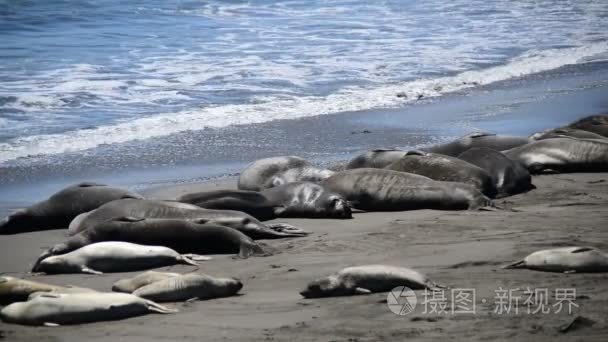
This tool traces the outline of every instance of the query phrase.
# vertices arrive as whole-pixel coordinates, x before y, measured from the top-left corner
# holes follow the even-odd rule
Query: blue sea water
[[[422,95],[428,98],[564,66],[608,59],[608,1],[560,1],[438,0],[416,1],[309,0],[127,1],[70,1],[66,0],[28,1],[0,0],[0,166],[27,162],[28,158],[90,151],[98,147],[169,136],[180,132],[352,111],[402,106]]]

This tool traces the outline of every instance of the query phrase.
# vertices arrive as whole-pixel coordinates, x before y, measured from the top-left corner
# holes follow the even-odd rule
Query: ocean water
[[[608,60],[608,1],[556,1],[440,0],[414,1],[313,0],[125,1],[24,1],[0,0],[0,167],[22,167],[66,154],[94,155],[96,150],[111,146],[118,155],[135,141],[151,142],[185,132],[344,112],[402,107],[422,97],[426,99],[575,64]],[[171,156],[176,150],[161,146],[156,153]]]

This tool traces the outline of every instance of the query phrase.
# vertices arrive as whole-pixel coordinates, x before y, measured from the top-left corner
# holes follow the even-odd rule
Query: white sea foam
[[[0,144],[0,162],[6,162],[20,157],[78,151],[96,147],[102,144],[114,144],[139,139],[147,139],[190,130],[198,130],[207,127],[223,127],[231,125],[257,123],[281,119],[293,119],[333,113],[388,107],[397,107],[414,100],[420,95],[427,97],[435,97],[446,93],[557,68],[565,65],[594,60],[594,56],[605,56],[608,51],[608,43],[602,42],[580,47],[529,52],[510,61],[506,64],[480,70],[468,71],[447,77],[418,79],[413,81],[370,87],[347,87],[326,96],[300,96],[288,94],[274,94],[255,97],[250,103],[210,106],[194,110],[181,111],[174,113],[165,113],[90,129],[73,131],[62,134],[53,134],[22,137]],[[119,92],[120,82],[105,82],[101,85],[109,92]],[[164,73],[174,72],[169,65],[147,66],[158,69],[165,67]],[[85,83],[73,84],[76,89],[82,89],[98,83]],[[279,69],[284,73],[294,72],[294,77],[298,77],[298,70],[291,68]],[[158,85],[157,81],[146,79],[141,83],[150,86]],[[46,101],[35,96],[27,101]],[[183,96],[175,91],[166,96]],[[407,97],[396,97],[397,93],[403,93]],[[81,67],[89,71],[92,66]]]

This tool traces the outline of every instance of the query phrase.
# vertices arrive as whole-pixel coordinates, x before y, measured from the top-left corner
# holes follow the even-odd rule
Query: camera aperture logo
[[[399,286],[394,288],[388,293],[387,298],[387,304],[390,310],[394,313],[398,315],[406,315],[414,311],[414,309],[417,303],[417,299],[416,295],[413,290],[407,287],[403,286]]]

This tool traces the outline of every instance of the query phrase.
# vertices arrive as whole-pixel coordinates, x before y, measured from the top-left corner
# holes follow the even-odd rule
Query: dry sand
[[[273,256],[238,260],[226,255],[215,256],[201,267],[200,271],[217,276],[237,276],[245,283],[241,296],[206,301],[170,304],[182,312],[171,315],[151,315],[112,322],[50,328],[0,324],[0,339],[30,341],[132,341],[177,340],[207,341],[218,340],[376,341],[381,340],[555,340],[608,341],[608,274],[569,274],[547,273],[525,270],[502,270],[501,265],[517,260],[538,249],[569,245],[590,245],[608,251],[608,174],[563,174],[534,177],[537,190],[497,201],[499,205],[518,210],[453,212],[428,210],[384,213],[358,213],[353,220],[280,219],[313,232],[308,238],[263,241],[276,252]],[[358,296],[306,300],[298,294],[309,281],[347,266],[379,263],[411,267],[427,273],[431,279],[455,289],[472,288],[476,290],[476,314],[424,314],[423,291],[416,291],[419,303],[414,312],[404,316],[394,315],[386,305],[387,293]],[[108,291],[114,281],[135,274],[29,276],[25,272],[44,248],[63,240],[65,231],[56,230],[0,237],[1,270],[11,275],[57,284],[72,284]],[[523,304],[525,288],[550,290],[549,304],[555,304],[554,290],[560,288],[576,288],[575,306],[570,316],[564,306],[562,313],[555,314],[556,306],[547,314],[528,314]],[[496,291],[500,289],[521,289],[513,294],[521,297],[517,314],[499,314],[494,312]],[[170,198],[180,193],[202,189],[234,187],[234,180],[224,182],[188,185],[150,191],[148,195],[161,198]],[[187,272],[195,269],[187,266],[173,266],[162,270]],[[580,316],[575,325],[568,332],[560,332],[559,328]],[[448,290],[448,311],[452,307]]]

